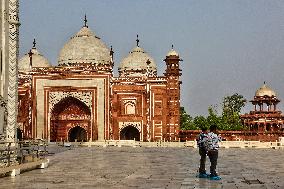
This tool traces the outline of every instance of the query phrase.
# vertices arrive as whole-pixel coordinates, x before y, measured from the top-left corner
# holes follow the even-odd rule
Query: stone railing
[[[269,142],[251,141],[223,141],[220,143],[220,147],[227,148],[269,148],[280,149],[280,148],[284,149],[284,145],[283,145],[279,142]]]
[[[0,168],[12,166],[10,165],[16,165],[19,163],[16,160],[17,156],[17,152],[18,150],[16,146],[13,143],[9,142],[1,142],[0,145]]]
[[[44,168],[48,166],[48,162],[50,162],[46,159],[47,153],[48,155],[47,149],[47,145],[46,141],[40,140],[35,140],[31,141],[21,141],[16,143],[8,142],[1,142],[0,145],[0,176],[4,176],[8,174],[12,176],[15,176],[19,174],[23,170],[28,170],[34,168]]]
[[[45,140],[37,139],[39,140],[34,140],[22,141],[18,142],[18,157],[17,157],[19,164],[25,163],[28,162],[32,162],[36,161],[40,159],[45,159],[48,154],[47,147],[47,143]]]

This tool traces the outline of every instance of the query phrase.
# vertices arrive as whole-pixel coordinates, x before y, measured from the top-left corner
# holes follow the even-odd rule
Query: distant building
[[[179,129],[180,89],[180,79],[181,71],[179,67],[180,58],[178,53],[172,49],[166,56],[165,61],[167,67],[163,76],[158,76],[156,62],[140,47],[137,35],[137,44],[121,62],[118,69],[119,77],[113,76],[113,50],[108,48],[100,38],[89,29],[85,18],[85,24],[63,47],[59,54],[57,66],[52,66],[46,58],[37,51],[35,40],[31,51],[19,60],[19,108],[18,123],[24,139],[41,138],[51,141],[67,140],[72,142],[76,139],[80,141],[111,140],[134,140],[142,141],[177,140],[177,133]]]
[[[264,132],[269,131],[273,132],[275,131],[279,131],[283,130],[284,116],[281,111],[277,109],[277,105],[280,101],[277,97],[276,92],[274,91],[264,83],[264,85],[257,90],[255,94],[254,99],[250,101],[254,106],[254,110],[241,116],[241,119],[244,125],[246,126],[252,131]]]

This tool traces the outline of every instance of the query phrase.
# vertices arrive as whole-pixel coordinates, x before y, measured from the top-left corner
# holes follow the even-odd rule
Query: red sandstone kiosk
[[[251,131],[255,131],[259,133],[273,134],[274,133],[278,132],[283,131],[283,127],[284,117],[281,111],[277,109],[277,105],[280,101],[277,97],[276,92],[274,91],[264,83],[263,86],[258,89],[255,94],[254,99],[250,101],[254,106],[254,110],[241,116],[242,121],[245,126]]]

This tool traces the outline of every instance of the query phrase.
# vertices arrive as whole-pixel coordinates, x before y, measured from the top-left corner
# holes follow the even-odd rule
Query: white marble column
[[[18,73],[17,69],[19,46],[18,47],[19,37],[19,19],[18,15],[19,7],[19,0],[1,0],[1,49],[2,53],[1,62],[2,66],[1,77],[1,96],[3,96],[4,101],[8,103],[6,104],[7,116],[0,116],[3,117],[0,121],[4,130],[5,136],[5,140],[8,142],[15,142],[16,138],[17,121],[18,99]]]

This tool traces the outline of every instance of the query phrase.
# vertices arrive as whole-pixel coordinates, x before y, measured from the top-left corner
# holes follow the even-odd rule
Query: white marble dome
[[[32,67],[51,67],[51,65],[48,60],[48,59],[41,55],[35,47],[34,46],[31,50],[32,54],[32,65],[30,65],[30,58],[28,53],[23,56],[19,61],[18,63],[18,67],[19,71],[31,71]]]
[[[64,45],[59,54],[58,61],[58,65],[61,66],[72,66],[72,64],[82,63],[101,64],[105,65],[106,64],[110,64],[111,62],[110,50],[107,47],[102,40],[93,33],[87,26],[83,26],[77,34],[76,34]]]
[[[264,85],[257,90],[255,94],[255,96],[260,97],[266,96],[271,97],[275,96],[275,97],[277,96],[275,91],[274,91],[264,83]]]
[[[154,73],[154,75],[155,75],[157,71],[157,67],[155,62],[153,58],[147,53],[144,50],[144,49],[138,46],[135,46],[128,55],[127,57],[126,57],[122,60],[120,65],[119,68],[118,67],[121,76],[139,76],[144,75],[148,72]]]

